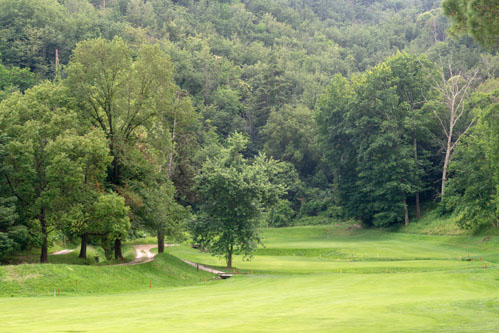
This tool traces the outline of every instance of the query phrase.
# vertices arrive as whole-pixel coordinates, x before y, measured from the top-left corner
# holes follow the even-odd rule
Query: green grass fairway
[[[495,236],[486,242],[481,238],[457,236],[430,236],[351,229],[346,225],[328,226],[329,234],[326,239],[325,226],[301,227],[265,230],[264,235],[266,247],[259,250],[252,261],[244,261],[239,257],[235,258],[236,269],[243,273],[253,270],[254,274],[241,274],[227,280],[200,282],[191,277],[190,285],[139,289],[121,294],[76,295],[0,298],[0,332],[92,332],[201,331],[238,331],[409,332],[499,332],[499,243]],[[179,257],[215,266],[222,266],[224,261],[185,246],[167,248],[169,253]],[[86,269],[130,269],[130,267],[82,267]],[[176,269],[198,274],[175,261]]]

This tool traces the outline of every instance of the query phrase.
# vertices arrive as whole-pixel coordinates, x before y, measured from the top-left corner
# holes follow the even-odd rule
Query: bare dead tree
[[[466,118],[467,114],[465,104],[467,98],[474,83],[477,79],[478,69],[465,73],[460,71],[456,72],[449,63],[448,68],[448,79],[441,65],[440,70],[439,77],[430,76],[433,88],[437,90],[440,94],[442,103],[445,107],[441,109],[435,108],[433,111],[436,118],[437,118],[445,136],[445,140],[443,148],[445,152],[445,156],[441,181],[441,200],[445,195],[445,189],[448,167],[451,160],[453,151],[459,141],[468,131],[472,126],[475,120]]]

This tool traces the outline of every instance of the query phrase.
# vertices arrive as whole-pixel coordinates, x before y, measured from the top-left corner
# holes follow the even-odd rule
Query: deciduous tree
[[[279,163],[260,154],[251,162],[244,158],[242,154],[248,141],[239,132],[228,138],[228,145],[220,150],[219,154],[204,163],[200,175],[196,178],[198,191],[201,197],[201,215],[190,226],[196,240],[202,242],[207,246],[213,254],[223,256],[226,260],[228,268],[232,267],[233,254],[241,253],[248,258],[260,242],[259,231],[259,219],[261,215],[262,209],[275,202],[285,190],[283,186],[271,182],[272,176],[279,171]]]
[[[174,99],[176,90],[172,77],[172,66],[166,55],[161,52],[158,46],[145,45],[137,51],[137,57],[132,57],[132,50],[123,40],[116,38],[111,41],[96,39],[79,43],[74,51],[67,69],[68,77],[66,81],[73,95],[80,104],[82,116],[89,119],[105,133],[109,143],[109,147],[113,160],[108,176],[108,183],[116,190],[127,185],[127,179],[125,173],[127,154],[137,148],[136,143],[143,130],[149,129],[156,118],[160,109],[165,106],[165,99]],[[115,242],[115,255],[120,256],[121,250],[121,238],[117,238]],[[127,189],[121,189],[122,194]]]
[[[409,87],[411,82],[404,79],[399,67],[407,67],[402,54],[354,78],[349,82],[341,76],[335,76],[322,101],[317,117],[321,140],[328,161],[334,173],[337,199],[347,216],[361,219],[365,223],[383,226],[402,221],[408,222],[407,197],[419,191],[421,187],[420,180],[422,173],[414,156],[414,130],[417,123],[415,110],[418,106],[416,100],[410,100],[416,97],[417,86]],[[410,76],[409,68],[405,69]]]
[[[447,72],[444,68],[440,68],[438,75],[430,74],[427,79],[439,95],[434,100],[429,100],[425,107],[431,110],[438,121],[440,125],[442,133],[442,147],[445,154],[443,161],[440,198],[443,200],[445,196],[445,188],[447,179],[448,167],[453,155],[454,149],[460,140],[468,131],[473,126],[474,120],[466,106],[466,101],[470,94],[477,79],[478,69],[467,73],[460,71],[455,71],[450,64]]]
[[[41,248],[40,262],[44,263],[48,261],[49,234],[56,229],[62,229],[62,224],[68,215],[72,216],[85,214],[90,204],[84,204],[85,200],[92,201],[88,197],[88,192],[97,191],[96,187],[111,159],[105,138],[99,129],[89,132],[84,122],[79,124],[77,114],[71,111],[72,103],[67,97],[66,88],[60,84],[46,82],[27,91],[25,95],[14,94],[0,105],[0,129],[10,137],[5,147],[4,162],[8,167],[3,173],[11,194],[16,197],[19,206],[18,213],[29,224],[32,241],[38,243]],[[84,235],[89,226],[96,219],[88,219],[86,227],[81,229],[79,235]]]
[[[448,196],[445,201],[446,207],[455,211],[459,217],[458,223],[462,228],[475,229],[487,224],[499,228],[499,105],[498,101],[499,89],[488,92],[475,94],[471,99],[471,103],[474,108],[473,112],[476,119],[476,125],[471,129],[469,134],[457,145],[454,158],[449,167]]]

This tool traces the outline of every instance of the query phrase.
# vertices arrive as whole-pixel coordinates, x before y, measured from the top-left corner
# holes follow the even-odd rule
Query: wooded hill
[[[442,12],[439,1],[425,0],[335,1],[296,0],[190,1],[150,0],[0,0],[0,159],[0,256],[30,246],[42,246],[42,261],[46,261],[48,244],[62,235],[101,245],[119,258],[121,241],[150,231],[159,237],[181,235],[187,219],[194,236],[199,242],[222,239],[211,228],[207,200],[218,195],[200,187],[208,169],[216,186],[218,179],[259,184],[273,183],[280,200],[266,200],[258,193],[241,208],[240,227],[251,221],[235,250],[250,253],[258,241],[255,220],[276,226],[318,221],[314,216],[359,220],[367,225],[381,227],[407,223],[420,215],[420,202],[440,202],[441,214],[459,214],[462,227],[479,228],[483,225],[498,225],[499,142],[498,103],[497,17],[487,20],[485,31],[479,30],[472,7],[460,8],[451,0],[445,1],[445,11],[453,20],[452,32],[474,36],[449,36],[450,24]],[[244,175],[241,165],[251,166],[254,174]],[[236,198],[218,213],[242,203]],[[261,152],[281,162],[269,161]]]

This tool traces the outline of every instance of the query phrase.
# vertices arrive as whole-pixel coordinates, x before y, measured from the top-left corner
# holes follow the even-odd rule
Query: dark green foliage
[[[263,137],[265,141],[264,150],[267,154],[277,159],[292,163],[297,169],[302,177],[313,174],[320,160],[320,155],[316,138],[317,128],[313,116],[313,112],[307,108],[302,106],[293,107],[286,105],[280,109],[272,111],[268,120],[262,130]]]
[[[453,24],[451,31],[458,34],[468,34],[474,38],[479,44],[496,50],[499,46],[499,3],[495,0],[444,0],[442,3],[444,14],[450,18]]]
[[[58,52],[60,65],[66,64],[73,49],[79,41],[100,36],[111,38],[115,35],[124,32],[124,25],[109,13],[94,9],[86,0],[67,0],[63,1],[51,0],[0,0],[0,52],[2,61],[6,65],[29,69],[44,78],[53,78],[56,71],[56,49]]]
[[[21,69],[17,67],[8,68],[0,63],[0,101],[7,97],[11,93],[17,91],[23,92],[27,89],[32,87],[37,81],[34,74],[25,68]]]
[[[14,225],[17,219],[16,208],[14,204],[15,198],[11,197],[9,198],[0,198],[0,259],[11,252],[21,249],[18,242],[20,240],[22,241],[26,236],[19,235],[19,233],[27,230],[24,228],[14,228]]]
[[[302,200],[305,194],[306,185],[301,181],[299,175],[297,171],[291,163],[287,162],[281,162],[280,167],[277,173],[271,177],[271,182],[284,185],[286,189],[286,193],[283,194],[282,198],[290,202],[291,206],[296,213],[298,211]]]
[[[6,153],[7,138],[3,135],[0,135],[0,260],[10,253],[21,249],[26,244],[28,236],[26,227],[19,223],[19,217],[16,211],[16,206],[17,198],[13,196],[9,196],[10,192],[5,177],[8,167],[4,160]]]
[[[72,47],[67,44],[67,31],[69,26],[63,6],[54,0],[38,0],[34,1],[26,0],[1,0],[0,5],[0,45],[0,52],[4,64],[26,68],[42,75],[46,75],[54,70],[53,66],[54,62],[56,49],[63,50],[67,59]]]
[[[294,217],[295,213],[291,206],[290,202],[286,200],[279,200],[270,210],[268,216],[268,222],[270,226],[275,227],[282,227],[289,226],[293,217]]]
[[[321,212],[325,211],[330,204],[332,203],[327,200],[321,199],[311,199],[301,205],[299,216],[316,216]]]
[[[365,223],[383,226],[404,220],[404,213],[407,203],[406,198],[421,189],[422,170],[414,156],[414,134],[419,126],[417,110],[422,107],[425,92],[430,88],[421,86],[422,74],[422,62],[403,54],[399,54],[386,62],[363,74],[353,78],[350,82],[340,76],[336,76],[322,101],[320,110],[317,116],[321,140],[330,166],[335,176],[335,188],[337,199],[347,217],[359,218]]]

